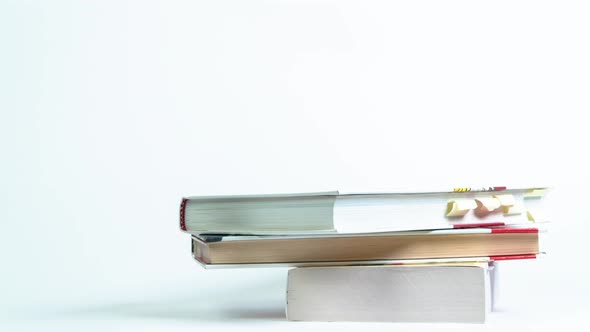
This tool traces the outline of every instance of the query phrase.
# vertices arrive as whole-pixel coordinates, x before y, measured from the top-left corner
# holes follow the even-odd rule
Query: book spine
[[[183,198],[180,205],[180,229],[183,231],[187,231],[185,219],[186,205],[188,200],[187,198]]]

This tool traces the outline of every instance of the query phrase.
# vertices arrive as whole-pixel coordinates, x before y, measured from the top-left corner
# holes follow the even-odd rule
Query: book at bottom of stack
[[[389,266],[385,265],[377,266],[320,267],[296,268],[289,271],[288,277],[286,313],[288,320],[301,321],[354,321],[409,322],[441,322],[480,323],[484,322],[488,313],[492,310],[493,300],[492,287],[494,266],[485,262],[475,263],[407,265]]]

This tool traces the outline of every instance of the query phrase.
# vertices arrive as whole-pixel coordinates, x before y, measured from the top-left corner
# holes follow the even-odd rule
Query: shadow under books
[[[223,303],[210,305],[211,303],[205,299],[171,299],[167,300],[148,302],[132,302],[88,307],[71,310],[64,313],[67,317],[76,318],[117,319],[150,319],[163,320],[202,321],[221,322],[231,320],[263,320],[267,321],[271,320],[282,321],[286,320],[284,307],[280,306],[266,306],[230,305],[224,306]]]
[[[271,320],[282,321],[286,320],[284,304],[273,301],[248,301],[248,296],[234,300],[236,296],[227,296],[230,294],[215,294],[216,296],[201,293],[190,296],[167,297],[154,299],[154,298],[132,302],[123,302],[92,306],[73,308],[62,313],[70,318],[125,319],[162,319],[192,321],[204,321],[219,322],[231,320]]]

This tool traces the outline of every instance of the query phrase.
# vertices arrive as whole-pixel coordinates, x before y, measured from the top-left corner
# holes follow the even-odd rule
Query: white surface
[[[388,1],[164,1],[6,1],[0,2],[0,60],[1,242],[0,327],[3,331],[95,331],[270,330],[356,330],[360,328],[422,330],[553,330],[588,324],[587,240],[590,218],[586,210],[589,175],[587,113],[590,108],[589,6],[585,1],[414,1],[401,3]],[[201,270],[190,256],[188,236],[178,230],[178,204],[182,195],[323,191],[338,188],[437,186],[479,183],[501,185],[523,182],[557,186],[553,194],[559,215],[551,228],[552,249],[545,260],[502,266],[501,310],[485,326],[360,324],[296,324],[283,320],[286,270]]]

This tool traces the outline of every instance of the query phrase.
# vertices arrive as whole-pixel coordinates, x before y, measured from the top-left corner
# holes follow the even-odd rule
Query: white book
[[[463,265],[457,264],[450,266],[424,265],[420,266],[365,266],[296,268],[289,271],[288,279],[286,312],[288,320],[297,321],[364,321],[387,322],[434,322],[483,323],[492,308],[492,287],[490,281],[490,267],[486,264]]]
[[[391,232],[399,231],[516,225],[531,225],[536,222],[544,222],[549,221],[542,210],[543,196],[546,188],[536,188],[510,189],[503,187],[476,188],[456,188],[450,191],[406,192],[330,192],[295,194],[225,196],[203,196],[184,198],[181,203],[180,214],[180,226],[182,230],[195,234],[256,234],[260,235],[321,234],[341,234]]]

